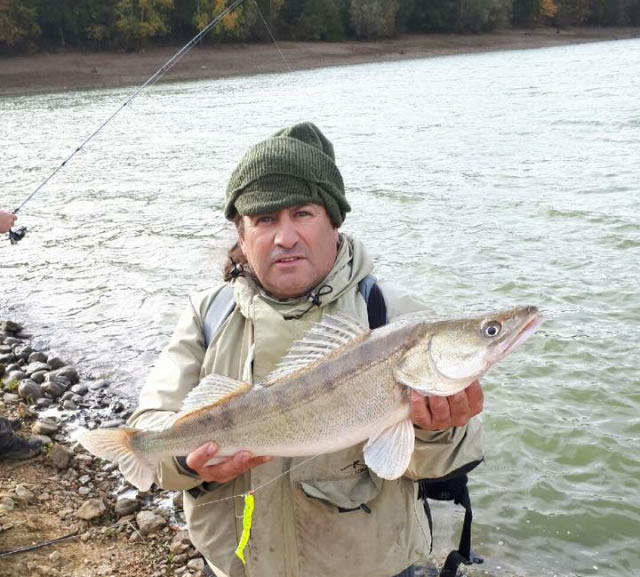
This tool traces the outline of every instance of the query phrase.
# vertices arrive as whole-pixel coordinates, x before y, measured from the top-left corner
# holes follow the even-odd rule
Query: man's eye
[[[301,217],[312,216],[312,214],[310,211],[306,210],[301,210],[296,212],[296,216]]]
[[[262,217],[258,217],[255,221],[256,224],[267,224],[273,222],[273,217],[271,216],[260,216]]]

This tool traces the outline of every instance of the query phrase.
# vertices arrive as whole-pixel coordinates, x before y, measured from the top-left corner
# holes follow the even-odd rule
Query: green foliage
[[[339,0],[326,0],[322,2],[318,2],[315,0],[305,0],[302,11],[299,17],[296,36],[300,39],[319,41],[329,41],[334,42],[346,39],[346,28],[345,23],[347,8],[346,2]]]
[[[41,34],[41,30],[38,20],[38,4],[37,0],[5,0],[0,2],[0,46],[24,48],[31,50],[35,47],[35,42]]]
[[[165,36],[169,30],[169,14],[173,7],[173,0],[118,0],[115,6],[115,27],[121,46],[128,50],[137,49],[146,44],[150,39]]]
[[[397,0],[351,0],[350,12],[351,22],[356,38],[361,39],[373,39],[393,36],[395,33],[395,21],[399,6]]]
[[[235,41],[272,41],[264,25],[263,18],[278,40],[340,41],[348,38],[369,39],[389,37],[401,31],[477,33],[510,26],[527,27],[554,25],[559,28],[577,25],[640,26],[640,0],[256,0],[247,0],[226,16],[203,41],[208,42]],[[0,51],[6,53],[71,47],[134,50],[151,43],[165,40],[184,43],[205,27],[229,5],[233,0],[92,0],[0,0]]]

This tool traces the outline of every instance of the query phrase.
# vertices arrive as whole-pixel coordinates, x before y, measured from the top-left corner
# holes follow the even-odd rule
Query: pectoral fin
[[[414,429],[410,419],[405,419],[369,438],[364,448],[364,456],[366,465],[381,478],[391,480],[396,479],[403,475],[409,465],[414,448],[415,440]]]

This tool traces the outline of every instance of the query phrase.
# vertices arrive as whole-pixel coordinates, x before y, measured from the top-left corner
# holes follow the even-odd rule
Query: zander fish
[[[365,441],[363,452],[366,465],[379,476],[386,479],[397,479],[407,470],[414,447],[414,430],[410,417],[410,389],[424,395],[448,396],[463,390],[528,338],[542,322],[538,310],[530,306],[472,319],[431,322],[423,319],[399,320],[372,331],[346,316],[326,316],[295,343],[273,372],[258,386],[217,375],[206,376],[186,397],[182,410],[161,430],[105,429],[86,432],[80,438],[81,445],[96,456],[117,462],[126,479],[141,490],[147,490],[153,482],[155,466],[162,458],[187,454],[211,440],[220,448],[211,464],[245,449],[253,454],[284,457],[309,456],[338,451]]]

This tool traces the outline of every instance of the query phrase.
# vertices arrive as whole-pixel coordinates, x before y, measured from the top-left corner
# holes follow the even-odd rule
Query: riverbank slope
[[[468,35],[437,34],[421,35],[404,35],[394,39],[376,42],[345,42],[335,43],[279,42],[277,47],[273,44],[221,44],[200,46],[193,49],[165,75],[162,81],[198,80],[234,76],[274,73],[323,67],[434,57],[456,54],[506,50],[530,49],[589,42],[640,38],[640,28],[576,28],[565,30],[546,29],[526,30],[503,30],[488,34]],[[47,53],[0,59],[0,95],[9,95],[84,89],[94,89],[141,84],[177,52],[180,47],[156,47],[135,53],[101,52],[90,53],[70,52]]]

